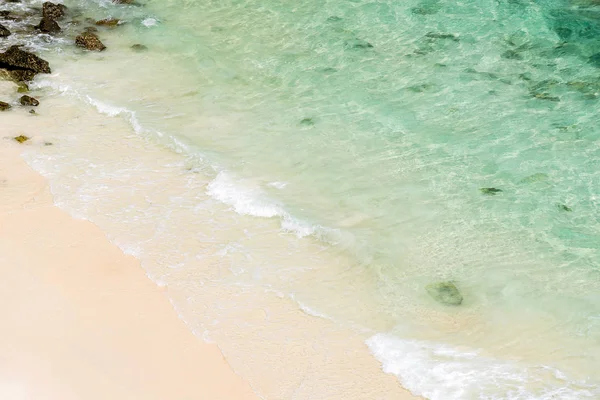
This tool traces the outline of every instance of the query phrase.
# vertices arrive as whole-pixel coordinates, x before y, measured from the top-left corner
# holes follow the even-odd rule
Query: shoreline
[[[0,352],[0,397],[14,399],[166,399],[210,398],[215,399],[258,399],[246,382],[233,372],[217,346],[200,342],[177,316],[164,291],[149,280],[136,259],[125,255],[92,223],[75,219],[54,205],[48,183],[21,160],[16,143],[0,146],[0,266],[3,277],[0,283],[1,308],[4,319]]]

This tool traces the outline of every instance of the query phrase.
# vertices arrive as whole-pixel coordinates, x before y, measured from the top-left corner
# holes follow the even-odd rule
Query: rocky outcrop
[[[57,33],[61,31],[61,29],[57,22],[55,20],[45,17],[43,17],[39,24],[34,27],[38,30],[44,33]]]
[[[20,99],[20,104],[26,106],[37,106],[39,105],[39,101],[36,99],[27,95],[23,95]]]
[[[5,111],[11,108],[10,104],[9,104],[5,102],[0,101],[0,111]]]
[[[11,33],[6,27],[1,24],[0,25],[0,37],[7,37],[11,35]]]
[[[429,295],[434,299],[439,302],[445,305],[449,305],[456,306],[462,304],[463,298],[460,292],[454,283],[450,282],[438,282],[426,286],[426,290]]]
[[[44,60],[32,53],[20,49],[21,46],[13,45],[3,53],[0,53],[0,68],[10,69],[19,69],[28,70],[37,73],[52,73],[48,62]]]
[[[106,47],[100,40],[97,35],[91,32],[85,32],[77,36],[75,40],[75,44],[79,47],[85,48],[85,49],[93,51],[102,51],[106,49]]]
[[[65,16],[66,14],[67,7],[61,4],[56,4],[49,2],[45,2],[43,5],[43,12],[42,10],[43,17],[52,20],[58,20]]]
[[[11,46],[11,47],[3,53],[0,53],[0,74],[10,77],[13,80],[19,82],[32,80],[37,73],[52,73],[48,63],[48,62],[29,52],[20,49],[20,46]]]

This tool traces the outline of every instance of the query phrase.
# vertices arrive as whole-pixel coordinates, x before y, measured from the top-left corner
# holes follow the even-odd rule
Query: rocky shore
[[[0,80],[11,81],[15,83],[15,95],[11,98],[0,98],[0,112],[7,112],[16,106],[33,107],[39,105],[38,99],[23,94],[29,92],[29,84],[37,74],[50,74],[52,70],[48,62],[37,55],[35,50],[28,46],[28,39],[36,35],[43,39],[48,35],[55,38],[65,39],[73,45],[86,51],[103,51],[107,49],[100,37],[102,30],[111,29],[123,25],[124,21],[114,18],[107,18],[97,21],[91,18],[86,18],[84,10],[71,10],[64,5],[50,2],[44,2],[41,8],[25,1],[15,1],[19,8],[10,7],[8,2],[0,6]],[[141,5],[131,0],[112,0],[115,5]],[[137,51],[147,48],[140,44],[133,44],[132,49]],[[31,109],[30,113],[35,114],[35,110]]]

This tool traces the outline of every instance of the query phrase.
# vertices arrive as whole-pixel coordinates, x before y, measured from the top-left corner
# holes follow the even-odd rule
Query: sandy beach
[[[94,224],[73,218],[53,205],[51,193],[45,180],[29,168],[19,156],[18,145],[3,137],[0,153],[0,312],[3,318],[0,340],[0,398],[8,400],[62,399],[257,399],[249,385],[232,371],[217,346],[204,343],[195,337],[175,313],[164,291],[151,282],[133,257],[125,256]]]

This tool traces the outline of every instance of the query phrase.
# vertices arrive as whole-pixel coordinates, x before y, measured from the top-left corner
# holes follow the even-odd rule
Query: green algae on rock
[[[16,137],[14,137],[14,141],[15,140],[20,143],[23,143],[29,140],[30,140],[30,138],[24,135],[20,135]]]
[[[442,304],[456,306],[460,305],[463,301],[463,297],[460,292],[456,286],[453,282],[448,281],[446,282],[440,282],[427,285],[426,288],[427,293],[435,300]]]

